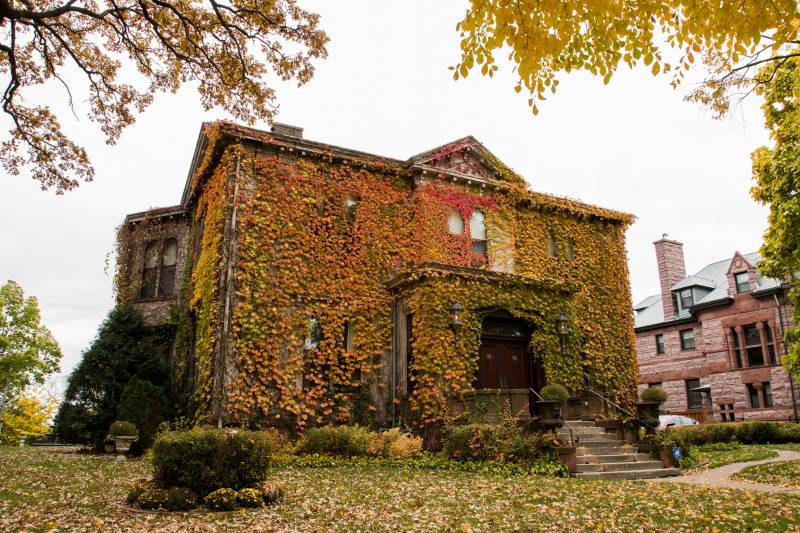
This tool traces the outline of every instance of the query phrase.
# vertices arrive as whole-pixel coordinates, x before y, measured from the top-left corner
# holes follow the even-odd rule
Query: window
[[[775,345],[771,327],[768,322],[764,322],[764,328],[769,356],[769,365],[777,365],[776,356]]]
[[[685,380],[685,384],[687,393],[687,401],[688,409],[700,409],[703,407],[702,394],[700,391],[691,390],[701,386],[699,378]]]
[[[743,327],[745,342],[745,349],[747,356],[747,362],[748,366],[764,366],[764,356],[761,344],[760,334],[756,325],[748,325]]]
[[[484,263],[485,263],[487,256],[486,228],[484,221],[484,214],[480,211],[474,210],[470,218],[470,235],[472,239],[472,248],[473,256],[479,256],[474,259],[482,258]]]
[[[750,285],[748,272],[740,272],[733,275],[734,276],[737,293],[742,293],[750,291]]]
[[[405,318],[406,324],[406,333],[405,337],[406,345],[406,361],[407,391],[408,395],[412,393],[416,382],[413,352],[413,314],[407,314]]]
[[[773,407],[773,400],[771,386],[770,382],[762,382],[762,387],[764,399],[764,407]]]
[[[161,269],[159,280],[158,292],[160,296],[171,296],[174,292],[174,287],[176,267],[177,260],[178,246],[176,239],[170,238],[165,242],[162,256]]]
[[[750,401],[751,408],[759,408],[760,406],[758,391],[753,384],[747,384],[747,389]]]
[[[347,352],[352,351],[354,346],[355,329],[355,325],[349,321],[346,321],[344,328],[344,347]]]
[[[734,404],[720,404],[719,407],[720,409],[721,419],[723,422],[728,421],[732,422],[735,421]]]
[[[554,235],[551,232],[548,236],[547,245],[548,254],[552,257],[557,257],[557,247]]]
[[[150,241],[145,248],[144,265],[140,295],[141,298],[153,298],[156,294],[156,290],[158,274],[158,262],[159,258],[158,245],[157,241]]]
[[[680,307],[684,310],[688,310],[693,304],[693,296],[691,287],[680,291],[679,296],[680,294]]]
[[[734,351],[735,355],[737,368],[743,368],[743,360],[741,348],[738,333],[735,328],[731,328],[731,332],[733,340]]]
[[[571,237],[566,240],[565,247],[565,254],[566,258],[570,260],[574,259],[575,256],[574,247],[575,246],[574,241]]]
[[[693,331],[692,329],[680,331],[680,335],[681,349],[686,350],[695,349],[695,341]]]
[[[346,220],[350,223],[354,222],[359,203],[359,198],[355,195],[348,195],[345,200],[345,214]]]
[[[665,352],[665,347],[664,343],[663,334],[657,334],[655,337],[656,349],[656,353],[659,354],[664,354]]]
[[[458,235],[463,234],[464,230],[464,223],[463,219],[460,214],[456,210],[452,210],[449,216],[448,221],[448,230],[450,234]]]
[[[321,332],[319,318],[315,316],[312,316],[309,321],[309,327],[307,335],[305,339],[305,348],[309,350],[317,349],[319,345],[321,338]]]

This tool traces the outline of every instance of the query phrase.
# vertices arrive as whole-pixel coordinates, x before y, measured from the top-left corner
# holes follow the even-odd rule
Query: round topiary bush
[[[261,483],[258,488],[263,501],[266,505],[270,505],[279,502],[283,499],[285,491],[283,485],[269,482]]]
[[[167,498],[163,505],[164,508],[170,511],[186,511],[194,509],[197,507],[197,498],[193,491],[184,487],[172,487],[167,492]]]
[[[667,393],[663,389],[659,387],[651,387],[646,389],[641,393],[641,397],[642,401],[652,401],[662,403],[666,401],[668,397]]]
[[[163,506],[166,502],[168,498],[168,491],[157,487],[153,487],[146,490],[139,495],[137,502],[142,509],[151,510],[157,509]]]
[[[565,402],[568,397],[568,392],[566,388],[562,385],[558,384],[548,384],[542,388],[540,392],[540,396],[546,401],[554,401]]]
[[[109,430],[109,434],[112,438],[117,437],[133,437],[138,436],[138,431],[137,427],[133,423],[126,421],[118,420],[111,425]]]
[[[228,488],[221,488],[207,495],[204,500],[204,504],[208,509],[216,511],[231,511],[235,509],[237,504],[237,493],[235,490]]]
[[[265,504],[260,491],[255,488],[244,488],[237,492],[237,502],[241,507],[252,508],[263,507]]]

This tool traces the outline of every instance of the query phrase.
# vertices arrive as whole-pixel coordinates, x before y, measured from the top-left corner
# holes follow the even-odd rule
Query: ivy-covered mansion
[[[119,233],[117,288],[119,301],[135,302],[151,324],[174,324],[176,336],[171,356],[174,391],[189,415],[215,423],[257,423],[298,429],[331,422],[389,424],[438,422],[485,396],[506,398],[514,412],[526,410],[530,392],[550,381],[578,391],[588,379],[617,401],[633,400],[638,380],[624,233],[633,216],[532,191],[520,177],[469,136],[402,161],[306,140],[300,128],[276,124],[269,133],[228,123],[203,124],[179,205],[128,215]]]

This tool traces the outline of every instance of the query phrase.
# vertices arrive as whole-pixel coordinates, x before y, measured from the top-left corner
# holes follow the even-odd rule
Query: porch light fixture
[[[459,303],[455,302],[450,306],[451,316],[451,321],[450,326],[454,333],[457,342],[460,342],[461,331],[463,327],[462,314],[464,309]]]
[[[565,343],[567,338],[570,334],[567,317],[562,313],[557,318],[557,332],[559,336],[563,347]]]

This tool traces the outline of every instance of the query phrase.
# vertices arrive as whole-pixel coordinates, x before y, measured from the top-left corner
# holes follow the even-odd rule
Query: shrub
[[[127,436],[138,436],[138,431],[137,427],[132,422],[119,420],[110,425],[109,434],[112,438],[116,437]]]
[[[423,441],[421,437],[409,434],[403,434],[388,445],[386,454],[388,458],[403,459],[418,457],[422,451]]]
[[[517,427],[507,427],[484,424],[470,424],[462,426],[456,426],[450,429],[444,443],[444,454],[451,459],[480,461],[489,460],[513,462],[527,462],[541,456],[550,447],[539,434],[529,433]]]
[[[402,433],[399,428],[395,428],[383,433],[372,433],[366,451],[367,455],[375,457],[381,457],[401,459],[405,459],[418,456],[422,450],[422,438],[408,433]]]
[[[265,479],[271,453],[274,446],[269,434],[264,432],[254,431],[197,428],[184,432],[167,432],[159,435],[152,448],[152,459],[155,482],[162,487],[180,486],[189,488],[201,497],[220,488],[231,488],[236,490],[256,485]]]
[[[666,401],[668,397],[667,393],[663,389],[659,387],[650,387],[642,391],[641,396],[642,401],[652,401],[662,403]]]
[[[228,488],[221,488],[208,494],[204,499],[204,504],[208,509],[218,511],[231,511],[236,508],[237,500],[237,493],[235,490]]]
[[[139,438],[136,443],[139,450],[144,450],[151,446],[166,409],[166,400],[162,389],[145,380],[133,376],[124,389],[117,408],[118,419],[130,421],[136,425],[139,430]]]
[[[197,498],[193,491],[185,487],[173,487],[167,490],[167,498],[163,505],[164,508],[170,511],[186,511],[194,509],[197,507]]]
[[[297,451],[302,454],[317,454],[343,457],[362,456],[366,455],[371,438],[371,433],[365,428],[357,426],[325,426],[327,427],[313,428],[308,430],[298,444]]]
[[[543,400],[548,401],[554,401],[565,402],[568,397],[568,393],[567,389],[563,386],[559,384],[550,384],[545,386],[541,389],[540,394]]]
[[[285,493],[284,485],[268,482],[259,484],[258,489],[263,501],[266,505],[270,505],[282,501]]]
[[[671,437],[685,444],[696,445],[715,443],[738,442],[744,444],[762,444],[796,442],[800,442],[800,424],[758,421],[723,423],[710,423],[701,425],[687,426],[672,428],[668,432]]]
[[[265,504],[261,493],[258,489],[252,488],[245,488],[238,491],[237,496],[237,502],[241,507],[250,508],[263,507]]]
[[[138,501],[140,495],[146,491],[152,489],[157,488],[155,484],[149,480],[143,479],[138,481],[131,485],[129,490],[127,494],[126,500],[128,504],[136,504]]]
[[[142,509],[151,510],[160,508],[165,504],[168,498],[168,491],[157,487],[151,487],[141,493],[138,498],[137,502]]]

